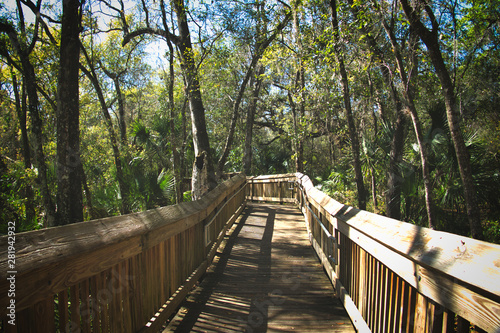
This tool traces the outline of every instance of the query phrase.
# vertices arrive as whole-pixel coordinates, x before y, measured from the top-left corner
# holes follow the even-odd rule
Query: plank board
[[[355,332],[349,317],[338,299],[309,242],[303,216],[296,207],[253,203],[248,205],[242,217],[234,224],[200,285],[189,294],[178,312],[165,327],[164,332],[183,332],[192,331],[215,332],[254,332],[273,331]]]

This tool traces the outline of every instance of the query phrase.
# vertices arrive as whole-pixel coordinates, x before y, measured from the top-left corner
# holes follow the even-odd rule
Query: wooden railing
[[[0,306],[1,330],[8,332],[131,332],[156,331],[180,304],[189,290],[209,266],[226,231],[245,207],[245,200],[297,203],[305,215],[311,242],[356,328],[362,332],[468,332],[473,325],[489,332],[500,332],[500,246],[455,235],[419,227],[349,207],[335,201],[315,188],[307,176],[299,174],[243,178],[242,174],[235,176],[199,201],[155,209],[145,212],[0,237]],[[14,319],[16,326],[9,324]]]
[[[431,230],[356,209],[339,203],[315,188],[307,176],[299,174],[263,176],[248,179],[247,199],[254,200],[286,202],[295,201],[305,215],[311,242],[356,328],[361,332],[464,332],[475,331],[500,332],[500,246],[448,233]]]
[[[129,332],[157,331],[169,316],[178,306],[189,290],[209,266],[226,230],[243,210],[245,203],[245,176],[238,175],[225,182],[199,201],[155,209],[140,213],[97,220],[13,235],[0,237],[0,318],[2,322],[1,331],[10,332]]]

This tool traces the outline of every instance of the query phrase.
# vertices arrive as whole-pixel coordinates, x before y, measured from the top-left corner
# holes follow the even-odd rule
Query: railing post
[[[278,196],[280,204],[283,204],[282,195],[282,181],[280,181],[282,180],[278,181]]]
[[[250,187],[250,191],[251,201],[253,201],[254,191],[254,181],[253,177],[249,180],[251,180]]]

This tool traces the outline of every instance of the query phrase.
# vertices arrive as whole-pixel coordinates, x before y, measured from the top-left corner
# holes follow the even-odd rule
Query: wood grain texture
[[[192,292],[165,331],[244,332],[275,332],[282,331],[321,332],[329,331],[354,332],[351,322],[341,304],[335,297],[335,292],[310,246],[303,218],[298,209],[286,206],[249,203],[244,214],[233,226],[202,283]]]
[[[200,223],[232,192],[245,184],[245,176],[238,175],[223,183],[199,201],[164,207],[140,213],[97,220],[16,234],[16,284],[23,287],[16,290],[16,309],[20,311],[57,293],[141,253],[178,234]],[[0,293],[5,296],[9,287],[6,278],[7,266],[7,245],[8,237],[4,236],[0,238]],[[8,299],[3,296],[0,300],[0,317],[5,314]],[[144,300],[154,305],[159,303],[159,296],[157,302],[151,299]],[[160,279],[158,274],[156,280]]]
[[[496,332],[500,327],[500,266],[500,245],[480,241],[473,239],[420,227],[356,209],[337,202],[315,188],[307,176],[297,174],[298,183],[305,191],[308,202],[318,210],[323,209],[329,214],[329,220],[333,227],[359,245],[379,262],[384,264],[427,299],[441,305],[489,332]],[[390,309],[386,308],[387,295],[378,295],[386,290],[388,281],[378,280],[374,287],[377,292],[374,296],[377,304],[374,317],[368,317],[371,326],[377,330],[382,329],[387,325],[385,312]],[[404,320],[415,325],[419,328],[426,327],[436,314],[417,308],[418,313],[408,313],[409,317]],[[384,271],[376,270],[375,275],[383,275]],[[416,294],[412,294],[420,302],[424,302]],[[341,267],[352,273],[348,266]],[[352,257],[349,252],[344,259]],[[351,250],[343,248],[344,252]]]

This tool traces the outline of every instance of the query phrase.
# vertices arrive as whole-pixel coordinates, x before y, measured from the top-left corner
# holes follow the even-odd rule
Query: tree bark
[[[98,60],[101,68],[106,75],[112,80],[115,87],[116,96],[118,103],[118,124],[120,136],[121,145],[125,147],[128,145],[126,126],[125,113],[125,99],[121,90],[120,81],[120,76],[124,74],[127,71],[123,71],[119,73],[113,72],[109,70],[104,66],[100,60]],[[89,66],[93,67],[88,60]]]
[[[376,214],[378,210],[378,208],[377,210],[378,204],[377,194],[376,185],[375,168],[373,167],[370,168],[371,180],[371,186],[373,205],[373,210]]]
[[[47,168],[45,161],[45,155],[43,151],[43,135],[42,130],[43,126],[39,108],[40,108],[37,90],[36,78],[34,68],[29,58],[29,50],[27,45],[21,44],[14,28],[10,25],[0,21],[0,32],[5,32],[9,37],[9,39],[21,62],[23,77],[23,81],[28,99],[28,109],[31,120],[31,125],[32,137],[35,155],[35,164],[38,170],[38,179],[44,207],[47,225],[52,226],[55,220],[55,208],[48,185]]]
[[[101,107],[101,111],[104,117],[105,122],[112,148],[116,171],[118,185],[120,190],[121,199],[121,205],[120,214],[127,214],[131,212],[130,205],[130,190],[126,179],[125,178],[122,163],[121,153],[119,147],[117,137],[114,129],[112,120],[108,110],[104,95],[93,66],[89,57],[82,45],[82,51],[84,54],[90,70],[80,65],[82,72],[88,77],[95,89]]]
[[[337,14],[337,7],[336,0],[330,0],[331,11],[332,19],[333,33],[335,44],[335,53],[339,66],[340,73],[343,92],[343,99],[348,125],[349,135],[351,140],[353,164],[355,173],[355,178],[357,189],[358,205],[360,209],[365,210],[366,208],[366,194],[361,167],[359,142],[358,135],[355,124],[350,101],[350,96],[348,79],[344,61],[343,52],[340,45],[340,35]]]
[[[212,157],[205,119],[205,112],[200,87],[197,68],[194,57],[184,0],[175,0],[173,4],[177,19],[179,34],[179,39],[177,46],[180,52],[182,63],[189,91],[188,90],[189,105],[191,113],[193,139],[195,159],[195,163],[193,163],[192,182],[192,196],[194,200],[201,198],[206,193],[216,187],[217,183],[214,170]]]
[[[225,145],[222,153],[217,164],[217,178],[221,179],[223,174],[223,170],[228,158],[234,137],[237,121],[239,117],[239,107],[243,98],[243,96],[250,78],[254,71],[254,67],[257,63],[260,57],[254,56],[241,85],[239,90],[238,95],[233,105],[233,111],[230,124],[229,131],[227,136]]]
[[[14,92],[16,109],[18,117],[20,129],[21,129],[21,139],[23,160],[25,169],[31,169],[31,150],[29,142],[27,127],[27,112],[26,97],[24,85],[22,87],[22,94],[19,93],[17,78],[15,74],[11,72],[12,78],[13,90]],[[27,183],[24,189],[24,194],[26,198],[25,207],[26,212],[25,214],[27,222],[31,223],[35,220],[34,197],[32,186]]]
[[[464,193],[465,200],[471,235],[473,238],[484,239],[483,229],[481,224],[479,207],[476,198],[477,194],[473,179],[469,153],[466,148],[462,132],[460,126],[460,118],[459,118],[454,87],[440,49],[438,37],[439,29],[439,25],[435,16],[432,10],[428,4],[418,2],[428,15],[433,28],[430,30],[420,21],[420,13],[410,6],[407,0],[401,0],[402,7],[410,23],[426,46],[432,63],[441,85],[446,108],[447,119],[459,167]]]
[[[133,38],[144,34],[148,34],[160,36],[170,41],[176,45],[178,49],[181,62],[181,67],[184,74],[187,97],[189,104],[192,126],[193,143],[195,156],[195,163],[193,163],[192,176],[192,198],[195,200],[200,198],[207,192],[215,188],[217,184],[213,163],[213,159],[206,127],[205,114],[198,76],[198,71],[194,58],[194,54],[187,19],[187,15],[184,0],[178,0],[171,2],[176,15],[179,36],[170,33],[167,23],[164,1],[160,0],[160,10],[162,13],[163,29],[155,28],[151,27],[149,22],[146,22],[146,27],[141,27],[130,33],[123,8],[118,10],[123,29],[125,34],[122,44],[124,46]],[[146,13],[149,12],[142,2]],[[184,143],[181,152],[181,157],[184,149]],[[146,14],[147,19],[150,14]]]
[[[167,39],[167,43],[169,50],[169,67],[168,94],[170,114],[169,126],[170,128],[170,142],[173,158],[173,162],[174,180],[176,203],[180,203],[183,200],[181,188],[182,182],[179,153],[177,150],[177,142],[175,130],[175,122],[176,114],[174,98],[174,85],[175,81],[174,62],[174,49],[170,39]]]
[[[407,126],[406,118],[403,111],[403,107],[400,96],[393,81],[391,71],[384,62],[384,54],[378,45],[372,34],[370,34],[367,27],[363,25],[360,28],[366,39],[371,50],[374,54],[380,64],[380,69],[386,85],[389,89],[390,96],[394,106],[396,118],[389,157],[389,163],[386,199],[386,213],[389,217],[400,220],[401,218],[401,205],[402,185],[404,181],[401,171],[401,165],[403,158],[405,133]],[[359,9],[352,0],[348,0],[352,13],[357,17],[360,16]]]
[[[117,94],[119,119],[118,120],[120,132],[120,137],[122,146],[127,147],[128,143],[127,136],[127,132],[125,116],[125,106],[123,93],[122,93],[119,80],[119,77],[120,76],[116,75],[112,78],[114,83],[116,92]]]
[[[414,101],[414,90],[412,86],[411,79],[407,75],[400,50],[400,46],[393,31],[383,18],[383,26],[391,42],[392,47],[396,60],[401,81],[407,85],[403,93],[405,97],[408,109],[410,113],[412,120],[421,158],[422,172],[424,183],[425,198],[428,223],[428,227],[433,229],[435,226],[434,207],[432,191],[432,181],[430,177],[430,169],[428,159],[428,148],[424,138],[421,124]],[[417,66],[415,55],[415,51],[411,54],[414,66],[412,72],[416,74]],[[413,39],[411,35],[409,39]]]
[[[292,107],[294,119],[293,120],[294,127],[295,155],[295,168],[296,172],[304,173],[304,159],[303,155],[304,138],[302,126],[300,124],[304,117],[305,113],[305,73],[302,42],[300,33],[299,18],[299,4],[295,1],[293,8],[293,22],[295,45],[298,51],[297,53],[298,67],[296,75],[295,90],[295,94],[298,94],[298,97],[294,103],[294,107]]]
[[[79,37],[81,17],[80,13],[81,3],[77,0],[68,0],[63,2],[63,10],[61,34],[60,57],[58,84],[57,114],[57,214],[56,225],[63,225],[83,221],[82,176],[81,171],[79,128],[79,65],[80,43]]]
[[[253,129],[257,105],[258,98],[262,84],[262,80],[261,76],[264,72],[265,68],[261,65],[258,65],[252,78],[250,82],[250,86],[252,87],[252,98],[247,109],[246,122],[245,140],[244,147],[243,166],[243,170],[246,175],[251,175],[252,157],[253,152],[252,151]]]
[[[234,136],[237,120],[239,116],[239,108],[247,85],[253,72],[255,67],[262,57],[266,49],[288,23],[291,17],[291,13],[287,13],[284,20],[280,22],[274,30],[273,34],[257,44],[254,49],[256,50],[239,90],[237,97],[234,103],[232,116],[229,131],[223,152],[220,157],[217,166],[217,176],[219,179],[222,177],[223,169],[230,151]],[[267,27],[265,25],[263,35],[267,31]]]
[[[400,107],[397,107],[398,111],[396,121],[394,125],[394,131],[391,143],[391,148],[389,156],[389,163],[386,200],[386,215],[397,220],[401,220],[401,200],[402,184],[404,180],[401,171],[401,167],[403,159],[403,155],[405,132],[405,118]]]

